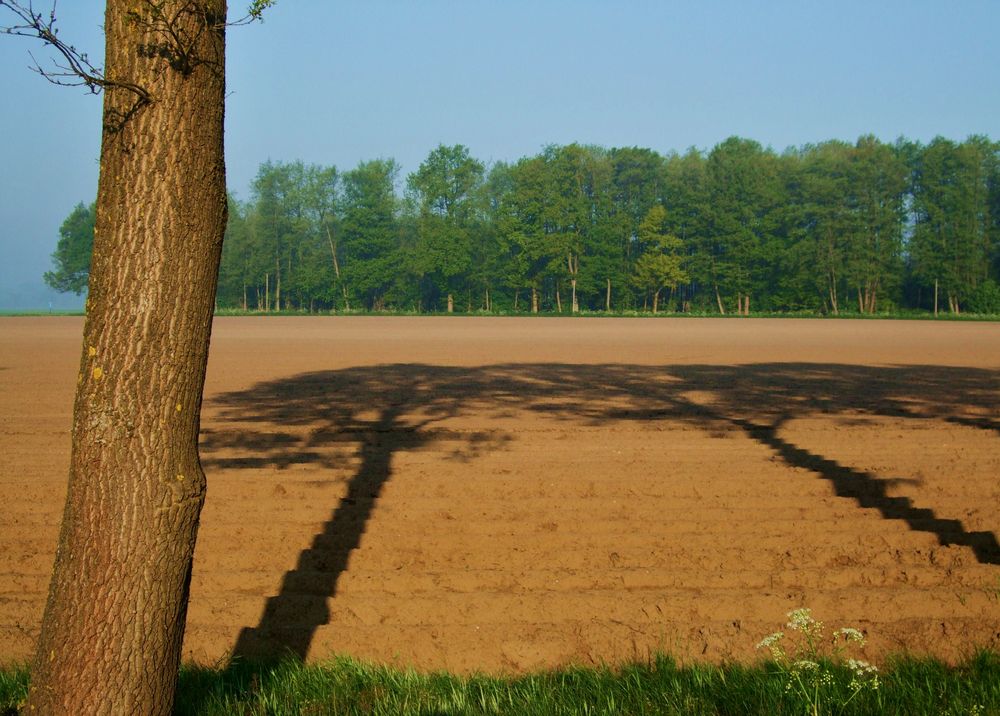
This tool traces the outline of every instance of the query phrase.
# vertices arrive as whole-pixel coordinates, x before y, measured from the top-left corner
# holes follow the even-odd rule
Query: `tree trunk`
[[[336,244],[333,239],[332,233],[327,225],[326,232],[331,253],[333,266],[335,272],[335,276],[338,282],[341,276],[336,250]]]
[[[520,289],[516,289],[514,294],[513,311],[517,312],[518,308],[519,290]]]
[[[934,286],[934,316],[937,317],[939,312],[939,284],[938,279],[935,279]]]
[[[197,451],[199,416],[227,203],[223,148],[225,0],[198,0],[192,4],[202,12],[178,12],[192,3],[175,0],[163,3],[166,16],[178,15],[174,30],[193,39],[193,51],[201,61],[187,68],[139,48],[159,46],[164,37],[135,18],[133,0],[108,0],[105,20],[107,76],[142,86],[152,101],[139,105],[130,89],[112,87],[106,90],[95,235],[83,348],[74,411],[68,493],[25,713],[112,714],[169,714],[173,706],[197,528],[206,486]]]
[[[836,276],[832,270],[829,279],[829,290],[828,290],[831,309],[834,315],[839,315],[838,297],[837,293]]]
[[[878,284],[877,280],[870,279],[866,281],[865,288],[865,300],[866,312],[873,315],[876,310],[876,299]]]
[[[276,280],[275,303],[275,312],[281,312],[281,274],[280,259],[276,257]]]
[[[533,285],[532,290],[531,296],[532,310],[531,308],[533,314],[537,314],[539,311],[539,304],[537,290]]]
[[[448,314],[453,313],[454,307],[453,295],[449,293],[447,296],[447,310]]]
[[[329,226],[326,226],[326,232],[331,253],[333,266],[337,283],[341,283],[341,273],[339,265],[339,261],[337,255],[337,245],[333,238]],[[341,284],[342,293],[344,298],[345,310],[349,312],[350,306],[346,285]]]
[[[265,283],[264,306],[264,312],[266,313],[270,311],[270,303],[269,280],[269,274],[265,274]]]
[[[579,257],[570,252],[567,257],[567,266],[570,277],[571,285],[571,313],[576,314],[579,309],[576,288],[576,277],[578,273],[579,265]],[[561,305],[560,310],[561,313]]]
[[[653,299],[653,303],[652,310],[653,314],[658,313],[658,298],[659,300],[660,289],[658,289],[654,292]]]
[[[605,308],[606,312],[611,312],[611,281],[608,277],[606,287],[606,304]]]
[[[562,313],[561,294],[560,288],[557,281],[555,292],[556,303],[557,307],[557,312]]]
[[[719,292],[718,285],[715,285],[715,294],[720,315],[725,315],[725,309]]]

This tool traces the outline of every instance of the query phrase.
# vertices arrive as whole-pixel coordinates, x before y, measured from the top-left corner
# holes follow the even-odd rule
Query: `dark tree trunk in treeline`
[[[170,0],[159,4],[178,38],[193,40],[189,57],[162,58],[172,52],[145,13],[151,6],[129,0],[108,0],[105,21],[107,79],[145,88],[150,101],[137,103],[136,93],[113,85],[106,90],[94,248],[81,365],[73,418],[73,446],[66,507],[25,713],[66,714],[169,714],[172,708],[182,641],[195,540],[206,485],[197,450],[200,410],[219,261],[227,208],[223,152],[225,0]]]

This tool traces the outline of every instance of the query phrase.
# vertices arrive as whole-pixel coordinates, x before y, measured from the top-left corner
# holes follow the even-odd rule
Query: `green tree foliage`
[[[817,303],[826,311],[839,314],[846,289],[845,266],[852,223],[851,218],[849,154],[851,149],[847,143],[833,141],[808,148],[785,157],[785,177],[786,195],[790,199],[785,211],[787,246],[783,272],[786,276],[785,307],[816,307]]]
[[[665,288],[669,288],[672,294],[680,283],[688,280],[688,276],[682,267],[682,257],[679,253],[684,244],[679,238],[665,232],[666,210],[660,205],[655,205],[649,211],[639,227],[639,241],[644,250],[636,265],[633,280],[636,286],[653,294],[652,312],[658,312],[660,292]]]
[[[732,136],[711,151],[706,162],[705,189],[707,201],[702,208],[707,220],[707,230],[700,238],[700,250],[709,260],[710,277],[720,313],[724,313],[725,297],[735,297],[737,314],[749,314],[751,296],[767,290],[761,283],[763,263],[770,257],[763,250],[772,237],[774,210],[781,204],[777,168],[777,159],[773,153],[765,150],[756,142]]]
[[[443,145],[432,151],[416,172],[410,175],[407,182],[416,204],[416,240],[407,258],[410,270],[414,273],[424,292],[430,294],[430,305],[440,306],[439,296],[446,296],[448,312],[453,309],[454,293],[470,288],[473,279],[473,240],[482,236],[479,225],[479,206],[485,171],[484,165],[471,157],[467,148],[461,145],[447,147]],[[481,282],[484,276],[475,276]]]
[[[55,251],[52,256],[54,270],[45,273],[43,277],[46,284],[59,292],[73,292],[80,296],[86,289],[89,276],[95,224],[95,203],[85,206],[81,201],[72,211],[62,224],[59,231],[60,237]]]
[[[342,233],[344,249],[343,275],[353,302],[371,310],[379,310],[392,305],[403,274],[398,214],[399,201],[395,192],[395,183],[400,168],[394,160],[379,159],[360,163],[357,168],[346,173],[343,179],[343,206]]]
[[[575,144],[545,147],[539,154],[487,167],[461,145],[438,145],[403,183],[405,196],[398,196],[399,167],[391,158],[363,162],[351,171],[296,162],[262,163],[246,203],[231,197],[217,305],[252,310],[410,310],[561,311],[659,308],[666,288],[671,309],[747,314],[752,310],[872,313],[902,307],[934,308],[935,301],[953,311],[995,312],[1000,269],[1000,146],[981,136],[958,142],[939,138],[925,146],[902,139],[891,145],[865,135],[854,143],[831,141],[777,152],[735,136],[706,152],[695,150],[664,156],[644,147],[605,148]],[[93,215],[81,205],[67,218],[47,281],[64,290],[81,290],[86,282]]]
[[[995,259],[998,243],[997,188],[1000,147],[983,137],[973,137],[961,144],[939,137],[917,154],[913,175],[912,197],[915,226],[911,243],[911,254],[914,278],[923,285],[935,287],[935,312],[939,290],[952,313],[959,313],[963,304],[983,282],[995,277]]]
[[[705,251],[709,216],[705,157],[695,149],[690,149],[685,154],[672,156],[665,164],[663,183],[664,204],[667,210],[666,227],[669,232],[682,240],[687,257],[686,266],[691,283],[681,290],[687,304],[705,310],[714,300],[706,289],[714,285],[714,258],[710,251]]]
[[[846,254],[845,275],[850,288],[856,293],[859,313],[875,313],[880,294],[894,290],[901,276],[905,211],[904,197],[907,185],[907,168],[898,152],[871,136],[861,137],[849,153],[850,175],[848,201],[851,223]]]
[[[540,293],[549,275],[551,260],[546,242],[548,209],[547,204],[548,193],[546,163],[542,156],[522,159],[510,168],[509,183],[509,193],[503,205],[503,213],[498,217],[502,234],[506,239],[510,268],[505,277],[515,293],[515,304],[521,290],[531,292],[530,310],[537,313],[540,308]]]
[[[796,284],[786,299],[788,303],[810,306],[817,300],[824,310],[838,315],[851,295],[856,296],[857,310],[862,313],[875,313],[881,299],[899,289],[903,268],[903,239],[908,168],[898,150],[866,135],[854,145],[834,141],[811,147],[784,157],[785,202],[781,210],[787,238],[786,260],[780,272],[784,285]],[[807,294],[816,291],[811,300]]]
[[[248,292],[254,284],[254,272],[253,268],[255,261],[248,235],[248,227],[245,215],[245,210],[231,193],[228,197],[229,206],[227,227],[224,240],[217,292],[217,305],[238,306],[247,311],[251,307],[248,303]]]

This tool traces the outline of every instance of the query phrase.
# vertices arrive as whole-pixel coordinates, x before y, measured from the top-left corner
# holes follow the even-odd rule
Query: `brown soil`
[[[869,658],[904,650],[956,660],[980,645],[1000,649],[1000,334],[997,324],[868,321],[398,318],[231,318],[216,320],[203,420],[202,455],[210,481],[193,578],[185,657],[203,662],[288,650],[315,660],[336,653],[427,669],[515,671],[560,665],[642,659],[660,649],[684,659],[753,659],[756,641],[782,626],[787,611],[805,605],[831,627],[856,626],[870,634]],[[80,352],[81,318],[4,318],[0,331],[0,661],[28,659],[36,640],[65,492],[72,397]]]

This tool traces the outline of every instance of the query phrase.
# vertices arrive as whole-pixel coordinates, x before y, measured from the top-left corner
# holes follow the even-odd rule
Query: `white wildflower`
[[[877,667],[865,661],[848,658],[846,663],[853,675],[849,687],[853,691],[859,691],[864,688],[870,688],[878,691],[880,684]]]
[[[755,647],[755,649],[760,649],[765,648],[770,649],[780,641],[784,637],[784,633],[779,631],[771,634],[763,638]]]
[[[878,671],[877,667],[865,661],[851,658],[847,659],[847,667],[858,677],[867,677],[875,675]]]
[[[858,629],[847,627],[836,630],[833,634],[835,640],[841,636],[846,642],[856,642],[863,645],[865,641],[864,635]]]
[[[820,629],[823,625],[811,616],[811,610],[807,608],[800,608],[787,613],[789,621],[786,625],[789,629],[807,632]]]

